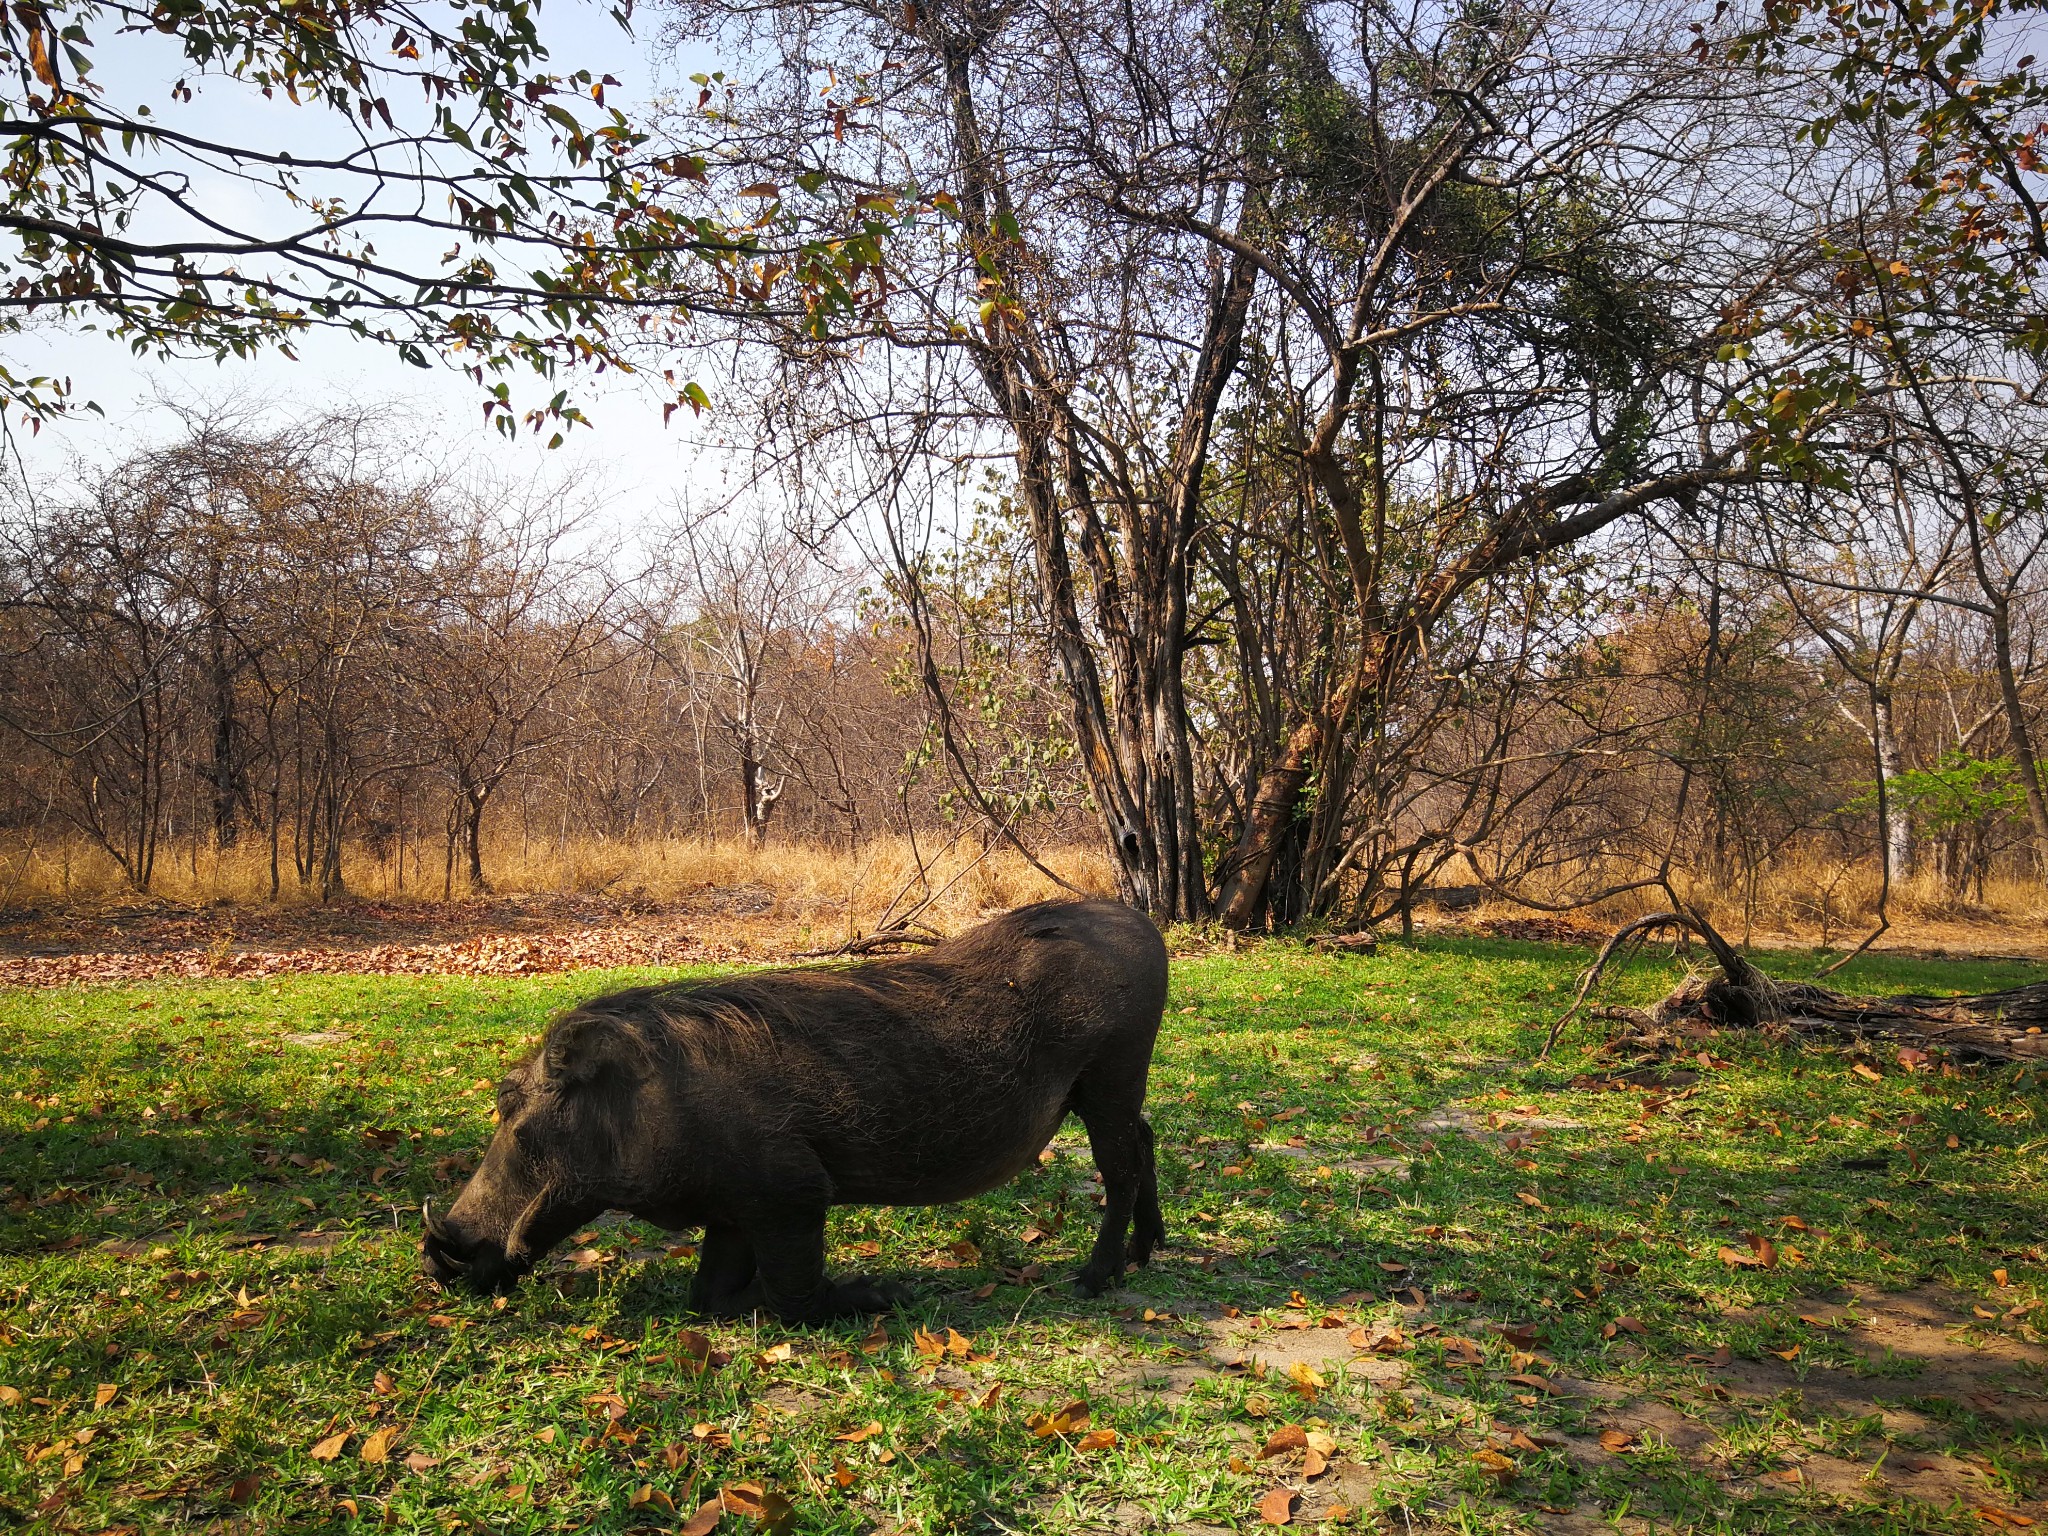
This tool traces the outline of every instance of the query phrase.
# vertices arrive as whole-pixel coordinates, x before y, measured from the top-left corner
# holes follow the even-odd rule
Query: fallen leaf
[[[397,1426],[386,1426],[375,1431],[365,1439],[358,1453],[360,1460],[370,1463],[380,1463],[387,1460],[392,1443],[398,1438],[400,1431]]]
[[[1617,1429],[1607,1429],[1600,1434],[1600,1445],[1611,1454],[1620,1454],[1629,1449],[1634,1443],[1633,1437],[1630,1433]]]
[[[1762,1480],[1792,1486],[1801,1485],[1804,1481],[1803,1474],[1797,1467],[1783,1469],[1765,1474]]]
[[[1872,1082],[1879,1082],[1883,1080],[1881,1073],[1864,1063],[1857,1063],[1852,1069],[1854,1074]]]
[[[1090,1415],[1089,1404],[1084,1400],[1075,1400],[1053,1414],[1034,1414],[1027,1418],[1027,1426],[1038,1439],[1078,1432],[1087,1428]]]
[[[1328,1459],[1324,1454],[1311,1447],[1304,1453],[1303,1474],[1306,1479],[1313,1479],[1321,1475],[1328,1469]]]
[[[1114,1447],[1118,1442],[1119,1437],[1117,1431],[1105,1428],[1088,1431],[1076,1444],[1076,1449],[1081,1452],[1087,1452]]]
[[[1503,1481],[1515,1476],[1517,1469],[1513,1459],[1489,1447],[1483,1447],[1472,1452],[1472,1459],[1490,1474]]]
[[[421,1452],[415,1450],[405,1458],[405,1465],[416,1474],[422,1474],[441,1464],[441,1459],[428,1456]]]
[[[19,1389],[9,1386],[0,1385],[0,1406],[18,1406],[23,1400],[23,1394]]]
[[[764,1367],[787,1362],[793,1357],[793,1346],[786,1341],[773,1346],[757,1355],[757,1362]]]
[[[330,1436],[316,1443],[309,1452],[312,1459],[323,1462],[331,1462],[339,1457],[349,1438],[349,1433],[344,1431]]]
[[[247,1505],[254,1497],[260,1487],[261,1474],[251,1473],[236,1480],[230,1485],[227,1495],[231,1503],[240,1506]]]
[[[1327,1387],[1327,1378],[1303,1361],[1290,1365],[1287,1373],[1292,1384],[1289,1389],[1313,1401],[1315,1394]]]
[[[709,1536],[722,1519],[725,1509],[722,1500],[714,1498],[700,1506],[680,1529],[679,1536]]]
[[[1997,1268],[1991,1272],[1994,1283],[2001,1288],[2008,1286],[2009,1282],[2007,1269]],[[108,1390],[104,1385],[102,1391]]]
[[[1789,1362],[1797,1358],[1802,1347],[1798,1344],[1794,1344],[1791,1348],[1781,1351],[1771,1351],[1775,1356]]]
[[[2030,1517],[1994,1506],[1980,1506],[1973,1511],[1980,1519],[2001,1529],[2014,1528],[2022,1529],[2033,1526],[2036,1522]]]
[[[834,1437],[839,1443],[858,1444],[883,1432],[883,1427],[879,1421],[872,1421],[861,1428],[843,1433]]]
[[[1307,1447],[1307,1433],[1300,1425],[1286,1425],[1275,1430],[1269,1438],[1260,1453],[1260,1460],[1269,1458]]]
[[[670,1495],[650,1484],[643,1484],[628,1498],[628,1507],[633,1508],[640,1508],[653,1505],[672,1512],[675,1506]]]
[[[99,1383],[96,1387],[93,1407],[96,1409],[103,1408],[113,1401],[120,1391],[118,1385],[113,1383]]]
[[[1275,1526],[1282,1526],[1290,1523],[1298,1497],[1296,1493],[1284,1487],[1274,1487],[1258,1503],[1258,1512],[1263,1522]]]

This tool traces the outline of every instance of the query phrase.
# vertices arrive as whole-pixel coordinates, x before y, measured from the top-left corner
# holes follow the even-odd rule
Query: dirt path
[[[2016,1338],[1964,1298],[1929,1285],[1899,1294],[1861,1290],[1801,1318],[1847,1344],[1860,1361],[1849,1369],[1803,1368],[1796,1359],[1690,1359],[1692,1386],[1649,1396],[1616,1383],[1558,1374],[1543,1354],[1540,1328],[1480,1316],[1451,1299],[1406,1306],[1404,1322],[1361,1328],[1340,1307],[1291,1309],[1277,1321],[1184,1316],[1136,1326],[1179,1345],[1174,1359],[1128,1371],[1126,1389],[1177,1398],[1206,1376],[1239,1375],[1272,1385],[1280,1402],[1294,1383],[1331,1378],[1343,1366],[1396,1414],[1434,1409],[1460,1416],[1458,1392],[1420,1385],[1407,1358],[1420,1348],[1441,1347],[1446,1361],[1465,1360],[1471,1381],[1503,1373],[1531,1412],[1526,1427],[1496,1419],[1489,1433],[1474,1440],[1475,1457],[1491,1451],[1505,1472],[1530,1454],[1558,1450],[1585,1468],[1629,1456],[1676,1457],[1740,1497],[1805,1495],[1840,1507],[1879,1506],[1898,1500],[1980,1511],[1988,1530],[2048,1521],[2048,1500],[2011,1501],[1995,1486],[1988,1462],[1954,1453],[1947,1425],[1962,1415],[1995,1421],[2017,1430],[2048,1430],[2048,1350]],[[1338,1507],[1366,1504],[1383,1469],[1331,1454],[1313,1457],[1270,1440],[1246,1447],[1300,1494],[1296,1521],[1313,1524]],[[1561,1532],[1613,1531],[1614,1525],[1589,1506],[1544,1511],[1543,1528]],[[1622,1368],[1658,1348],[1654,1339],[1621,1346]],[[1758,1427],[1769,1424],[1770,1450],[1759,1462]],[[1135,1316],[1147,1317],[1143,1296],[1131,1296]],[[1535,1427],[1537,1404],[1551,1424]]]

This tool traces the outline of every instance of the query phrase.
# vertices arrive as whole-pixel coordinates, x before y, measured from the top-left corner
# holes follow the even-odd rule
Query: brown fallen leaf
[[[1307,1447],[1307,1433],[1300,1425],[1285,1425],[1274,1431],[1259,1454],[1262,1460]]]
[[[441,1464],[441,1459],[428,1456],[421,1452],[415,1451],[408,1454],[405,1459],[405,1465],[415,1473],[424,1473]]]
[[[331,1462],[338,1458],[350,1437],[348,1431],[342,1431],[321,1440],[312,1447],[309,1454],[312,1459],[322,1462]]]
[[[856,1473],[842,1460],[835,1462],[831,1475],[833,1483],[843,1490],[851,1487],[856,1480]]]
[[[1792,1467],[1764,1474],[1763,1481],[1773,1482],[1789,1486],[1797,1486],[1804,1482],[1803,1474],[1798,1468]]]
[[[358,1453],[360,1460],[369,1463],[381,1463],[387,1460],[392,1443],[398,1438],[400,1431],[397,1426],[384,1426],[366,1437]]]
[[[235,1480],[228,1489],[228,1500],[238,1506],[243,1506],[252,1501],[259,1489],[262,1480],[260,1474],[251,1473]]]
[[[1797,1358],[1802,1347],[1796,1343],[1788,1349],[1780,1351],[1771,1351],[1775,1356],[1789,1362]]]
[[[1611,1454],[1620,1454],[1633,1447],[1634,1439],[1631,1433],[1617,1429],[1607,1429],[1600,1434],[1600,1443],[1602,1448]]]
[[[1327,1470],[1329,1463],[1324,1453],[1310,1447],[1304,1453],[1303,1474],[1306,1479],[1313,1479],[1321,1475]]]
[[[715,1498],[702,1504],[690,1518],[680,1527],[679,1536],[709,1536],[719,1523],[725,1511],[725,1506],[720,1499]]]
[[[1275,1487],[1262,1497],[1257,1507],[1261,1519],[1264,1523],[1275,1526],[1284,1526],[1291,1522],[1298,1495],[1293,1491],[1284,1487]]]
[[[113,1383],[99,1383],[96,1387],[93,1407],[96,1409],[103,1408],[113,1401],[120,1391],[118,1385]]]
[[[2000,1529],[2025,1529],[2037,1523],[2030,1517],[1994,1506],[1978,1506],[1973,1511],[1979,1519]]]
[[[1076,1442],[1076,1451],[1087,1452],[1115,1447],[1119,1438],[1117,1430],[1104,1428],[1089,1431]]]
[[[883,1432],[883,1427],[879,1421],[870,1421],[866,1426],[834,1436],[835,1440],[842,1443],[859,1444]]]

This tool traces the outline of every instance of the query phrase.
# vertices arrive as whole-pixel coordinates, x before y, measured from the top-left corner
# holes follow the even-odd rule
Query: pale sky
[[[595,479],[607,489],[607,510],[623,530],[666,510],[679,494],[699,503],[714,495],[727,467],[718,447],[739,416],[716,410],[722,383],[716,358],[698,357],[690,372],[713,398],[714,410],[695,422],[681,411],[663,428],[661,395],[629,377],[567,379],[595,426],[576,430],[552,453],[525,432],[516,448],[484,425],[481,390],[452,369],[418,370],[382,347],[323,334],[299,342],[297,362],[271,354],[252,361],[162,361],[131,356],[125,344],[51,327],[4,338],[6,360],[17,373],[70,376],[78,397],[98,402],[105,419],[84,412],[33,437],[16,429],[14,443],[38,491],[56,490],[77,462],[105,463],[174,434],[175,422],[158,397],[253,402],[281,418],[369,399],[392,404],[405,427],[442,455],[472,452],[508,472]],[[256,145],[287,132],[295,146],[319,138],[321,110],[272,103],[230,81],[196,81],[196,100],[188,106],[166,106],[168,60],[140,45],[105,40],[96,51],[95,75],[114,103],[127,108],[146,100],[165,120],[182,111],[181,126]],[[613,74],[625,87],[606,99],[629,110],[696,71],[733,66],[705,55],[663,56],[646,25],[640,37],[626,34],[592,0],[550,0],[539,15],[556,70]],[[537,375],[507,375],[515,400],[531,404],[546,398]]]

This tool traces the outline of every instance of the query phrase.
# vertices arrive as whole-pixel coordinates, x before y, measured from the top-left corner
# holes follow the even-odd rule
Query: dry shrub
[[[1845,860],[1803,850],[1766,864],[1753,880],[1714,881],[1680,871],[1673,876],[1680,896],[1701,910],[1718,929],[1733,937],[1840,947],[1853,943],[1877,922],[1883,872],[1875,859]],[[1966,930],[2009,930],[2028,937],[2048,922],[2048,886],[2007,872],[1986,880],[1982,901],[1954,892],[1931,870],[1891,882],[1888,942],[1938,941]],[[1565,915],[1588,929],[1610,929],[1671,904],[1661,889],[1638,889]],[[1641,877],[1617,864],[1574,876],[1580,889]],[[1478,915],[1484,922],[1528,915],[1525,908],[1490,900]],[[1543,900],[1570,901],[1572,888],[1560,882],[1554,889],[1533,889],[1528,893]]]

